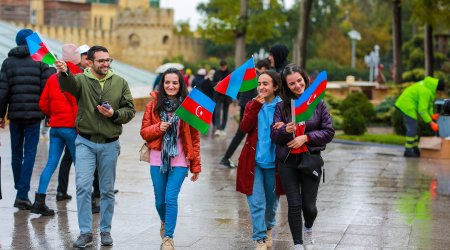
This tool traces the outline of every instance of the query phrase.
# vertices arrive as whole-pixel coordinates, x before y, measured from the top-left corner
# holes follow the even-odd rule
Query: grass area
[[[366,142],[379,143],[383,144],[404,145],[405,141],[405,136],[403,136],[392,134],[365,134],[360,136],[348,135],[341,133],[337,133],[335,136],[336,139],[349,140],[353,141]]]

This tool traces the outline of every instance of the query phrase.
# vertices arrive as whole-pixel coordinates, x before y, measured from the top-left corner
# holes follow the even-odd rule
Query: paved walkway
[[[401,156],[403,150],[399,147],[380,147],[331,143],[323,154],[326,168],[326,183],[321,183],[318,199],[318,215],[314,228],[314,237],[317,249],[449,249],[450,239],[450,162],[424,159],[406,159]],[[225,150],[231,138],[218,138],[207,136],[202,138],[202,151],[203,171],[197,184],[186,179],[179,197],[179,216],[175,236],[175,249],[252,249],[255,245],[251,240],[251,225],[245,196],[235,191],[235,169],[227,169],[218,164],[218,160]],[[117,174],[116,187],[121,191],[117,194],[112,229],[115,249],[160,249],[159,221],[154,205],[153,190],[147,164],[138,161],[138,151],[141,145],[139,133],[142,113],[138,113],[136,118],[126,126],[120,140],[122,145]],[[54,175],[48,189],[47,204],[58,212],[52,217],[43,217],[24,211],[19,211],[12,206],[15,196],[10,160],[9,131],[0,129],[2,165],[2,182],[3,198],[0,202],[0,249],[70,249],[73,241],[78,235],[76,200],[55,203],[57,175]],[[287,207],[286,198],[282,196],[277,218],[277,225],[274,230],[274,249],[292,249],[292,242],[287,221]],[[48,141],[40,141],[37,158],[31,184],[30,199],[35,199],[33,194],[37,189],[39,176],[46,162],[48,150]],[[91,250],[100,248],[98,230],[99,216],[94,214],[95,243]],[[74,173],[72,169],[69,189],[69,193],[75,196]],[[237,124],[231,120],[228,135],[232,136]],[[236,162],[240,150],[233,157]]]

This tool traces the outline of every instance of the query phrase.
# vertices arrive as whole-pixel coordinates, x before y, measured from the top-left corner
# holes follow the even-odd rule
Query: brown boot
[[[267,250],[267,246],[265,241],[263,240],[258,240],[256,243],[256,250]]]
[[[161,246],[161,250],[174,250],[174,243],[173,239],[169,237],[165,237],[162,242]]]
[[[272,229],[268,229],[266,232],[266,244],[267,248],[271,248],[272,246],[273,241],[272,240]]]
[[[165,229],[165,223],[163,222],[161,222],[160,233],[161,239],[164,239]]]

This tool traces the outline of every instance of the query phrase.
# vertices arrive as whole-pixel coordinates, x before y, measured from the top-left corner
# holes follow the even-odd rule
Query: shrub
[[[386,97],[377,107],[376,105],[374,109],[375,115],[375,121],[384,123],[388,125],[392,125],[392,120],[391,118],[396,109],[395,108],[394,103],[395,105],[396,98],[394,97]]]
[[[345,111],[343,117],[343,130],[345,134],[350,135],[361,135],[365,133],[367,129],[366,130],[366,125],[364,117],[357,108],[352,108]]]
[[[355,92],[350,94],[342,101],[342,102],[340,106],[341,115],[342,114],[348,110],[354,108],[359,111],[359,113],[364,115],[366,121],[368,122],[372,121],[375,115],[375,113],[372,105],[364,94],[360,92]]]

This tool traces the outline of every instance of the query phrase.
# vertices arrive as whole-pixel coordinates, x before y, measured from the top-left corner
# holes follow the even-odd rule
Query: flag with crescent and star
[[[33,60],[45,63],[49,65],[55,64],[56,58],[54,55],[49,49],[38,32],[34,32],[33,34],[29,35],[26,39],[29,51],[31,56]]]
[[[327,83],[327,75],[326,71],[321,71],[317,76],[314,81],[304,92],[298,99],[292,100],[291,107],[293,107],[293,117],[295,117],[295,122],[300,122],[309,120],[312,116],[316,107],[325,95],[325,91]]]
[[[232,97],[230,98],[236,99],[238,92],[243,92],[251,90],[256,88],[258,84],[256,71],[253,57],[236,69],[225,78],[216,84],[215,91],[220,93]]]
[[[193,88],[189,95],[185,99],[179,107],[175,112],[181,119],[202,133],[207,134],[212,118],[214,110],[216,103],[212,100],[206,95],[196,88]]]

